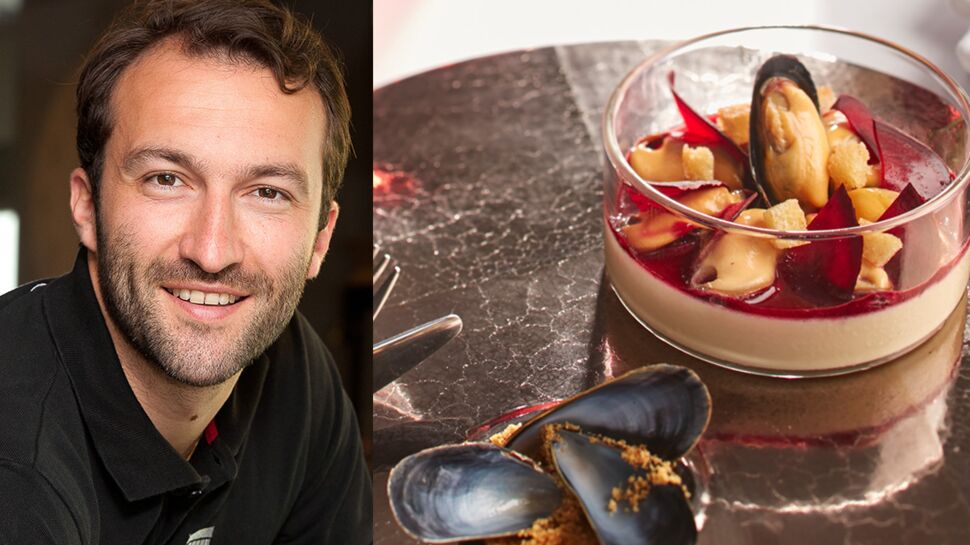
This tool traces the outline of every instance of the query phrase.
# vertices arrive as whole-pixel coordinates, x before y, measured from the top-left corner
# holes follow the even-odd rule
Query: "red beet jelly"
[[[711,231],[695,230],[663,248],[648,252],[640,252],[632,248],[614,221],[610,221],[610,229],[621,246],[643,269],[673,288],[699,299],[735,310],[759,315],[791,319],[826,318],[849,316],[875,311],[917,296],[928,287],[942,278],[962,257],[967,248],[963,247],[956,257],[920,284],[905,290],[880,291],[855,294],[849,301],[825,307],[799,296],[798,290],[786,283],[782,275],[777,275],[774,283],[767,288],[745,297],[732,297],[691,287],[690,281],[702,242]],[[617,210],[643,209],[637,202],[646,199],[632,188],[625,185],[619,193]]]

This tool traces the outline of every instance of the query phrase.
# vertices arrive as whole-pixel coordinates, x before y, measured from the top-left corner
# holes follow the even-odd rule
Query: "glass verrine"
[[[604,202],[605,263],[611,285],[625,306],[645,327],[679,349],[713,363],[755,373],[794,377],[838,374],[877,365],[906,353],[937,331],[964,295],[970,270],[966,197],[970,152],[966,120],[970,109],[965,92],[948,76],[920,56],[888,41],[854,32],[820,27],[761,27],[726,31],[695,38],[659,52],[631,71],[614,92],[605,111],[603,130],[606,164]],[[759,67],[777,54],[793,55],[810,72],[822,100],[815,102],[827,142],[821,165],[825,172],[825,196],[816,201],[796,195],[802,218],[790,224],[775,206],[787,200],[779,186],[763,181],[769,195],[757,195],[748,173],[749,142],[735,142],[743,156],[731,165],[732,151],[708,145],[714,172],[701,176],[691,158],[703,143],[684,120],[672,91],[673,85],[685,104],[738,141],[743,133],[725,124],[731,106],[759,101],[753,111],[763,112],[775,87],[761,79],[758,94],[753,92]],[[845,156],[850,148],[866,155],[855,167],[866,172],[851,184],[829,160],[836,153]],[[681,176],[650,169],[663,154],[681,160]],[[772,113],[751,122],[771,138]],[[868,119],[851,106],[860,104],[872,115]],[[781,101],[795,112],[796,99]]]

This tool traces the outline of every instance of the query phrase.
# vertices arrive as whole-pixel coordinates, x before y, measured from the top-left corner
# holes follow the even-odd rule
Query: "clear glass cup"
[[[967,220],[967,186],[970,181],[970,132],[965,121],[970,113],[967,95],[952,79],[922,57],[886,40],[840,29],[813,27],[760,27],[725,31],[694,38],[659,52],[632,70],[613,93],[605,112],[602,135],[606,156],[604,203],[605,264],[611,286],[630,313],[649,330],[681,350],[709,362],[757,374],[796,377],[840,374],[874,366],[905,354],[937,331],[965,294],[970,268],[966,250],[970,227]],[[849,228],[783,231],[708,215],[640,177],[628,161],[628,153],[646,137],[663,133],[683,123],[667,80],[675,72],[677,93],[698,112],[708,116],[722,107],[751,101],[756,72],[765,60],[778,53],[794,55],[809,69],[817,86],[828,85],[838,94],[849,94],[861,100],[875,117],[897,127],[932,149],[951,171],[952,181],[921,205],[889,219]],[[863,262],[857,286],[836,299],[828,296],[825,284],[837,246],[859,248],[876,234],[894,234],[904,245],[879,272]],[[731,285],[733,269],[725,263],[740,257],[767,264],[774,280],[755,291],[730,291],[750,280],[742,277]],[[668,245],[639,244],[635,228],[659,214],[677,228]],[[774,261],[752,249],[775,247]],[[726,292],[711,286],[729,286]]]

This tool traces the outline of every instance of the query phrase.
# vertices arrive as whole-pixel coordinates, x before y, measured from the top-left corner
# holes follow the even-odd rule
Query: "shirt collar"
[[[44,310],[52,337],[74,388],[83,418],[99,456],[128,501],[135,501],[168,492],[204,484],[204,479],[191,464],[183,459],[157,430],[137,400],[124,374],[95,294],[87,264],[87,250],[81,247],[72,272],[51,282],[44,292]],[[248,432],[266,373],[266,361],[258,361],[244,372],[236,388],[216,418],[219,435],[215,440],[236,456]]]

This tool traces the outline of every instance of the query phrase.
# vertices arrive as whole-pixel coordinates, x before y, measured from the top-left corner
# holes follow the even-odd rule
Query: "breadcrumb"
[[[866,187],[869,177],[870,167],[868,163],[870,156],[866,145],[860,141],[843,141],[832,147],[828,162],[828,171],[833,189],[843,185],[849,190]]]
[[[598,541],[592,529],[587,523],[581,507],[575,497],[567,495],[560,506],[549,517],[536,520],[530,528],[520,531],[515,537],[490,540],[485,541],[490,545],[598,545]]]
[[[739,146],[747,145],[749,138],[750,116],[750,105],[746,103],[723,107],[718,110],[717,125],[725,135]]]
[[[682,164],[685,180],[714,180],[714,156],[712,152],[709,148],[703,146],[699,146],[695,148],[685,145],[682,149]]]
[[[854,291],[864,292],[873,291],[885,291],[893,289],[893,285],[887,273],[882,267],[878,267],[871,264],[864,260],[860,272]]]
[[[647,497],[652,486],[663,484],[680,486],[687,498],[691,497],[680,477],[674,470],[673,464],[655,456],[643,445],[632,446],[623,441],[597,435],[587,434],[591,442],[607,444],[622,451],[621,456],[631,467],[645,470],[641,475],[632,475],[624,482],[613,488],[606,508],[612,513],[621,508],[637,513],[641,501]],[[491,539],[484,542],[488,545],[598,545],[599,541],[589,524],[578,500],[559,478],[557,474],[553,474],[564,493],[564,499],[558,508],[548,517],[536,520],[530,528],[520,531],[513,537]],[[541,432],[543,448],[541,458],[547,466],[551,464],[551,444],[561,430],[582,431],[577,425],[570,423],[546,425]],[[507,429],[493,437],[506,434]]]
[[[863,259],[875,267],[882,267],[902,248],[903,244],[900,238],[888,233],[863,233]]]
[[[492,435],[489,438],[489,442],[498,447],[504,447],[508,442],[513,434],[519,430],[522,426],[522,423],[513,423],[515,424],[510,424],[502,431]]]
[[[805,214],[799,204],[797,199],[789,199],[766,210],[764,214],[764,219],[766,226],[774,230],[787,231],[802,231],[807,229],[807,222]],[[796,241],[775,239],[771,241],[775,247],[781,249],[785,249],[806,244],[802,241]]]

